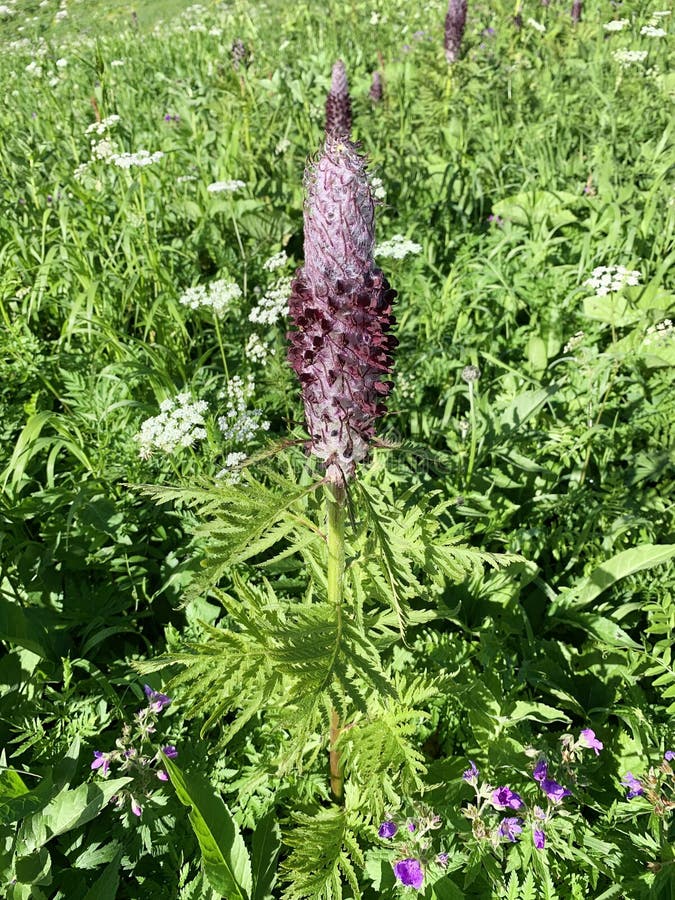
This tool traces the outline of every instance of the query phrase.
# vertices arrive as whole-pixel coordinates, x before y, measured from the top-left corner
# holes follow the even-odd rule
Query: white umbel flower
[[[211,193],[232,192],[245,187],[245,182],[238,180],[231,180],[227,181],[219,181],[211,183],[207,187],[207,191]]]
[[[387,241],[381,243],[376,246],[374,254],[375,257],[386,258],[402,259],[409,255],[416,255],[421,252],[422,246],[406,238],[403,235],[397,234]]]
[[[215,316],[221,317],[226,313],[233,301],[241,297],[241,291],[238,284],[220,279],[207,285],[198,285],[188,288],[180,298],[180,303],[192,309],[206,308],[211,309]]]
[[[160,403],[160,414],[144,421],[139,432],[135,437],[140,446],[140,457],[148,460],[156,449],[170,455],[178,448],[191,446],[197,441],[206,437],[207,433],[204,427],[205,422],[204,417],[208,410],[208,404],[202,400],[193,401],[188,393],[180,393],[174,398],[170,398]]]

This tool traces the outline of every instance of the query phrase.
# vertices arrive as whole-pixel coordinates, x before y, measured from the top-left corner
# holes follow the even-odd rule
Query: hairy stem
[[[327,488],[328,546],[327,588],[328,601],[335,609],[337,628],[337,644],[341,641],[342,617],[343,581],[345,565],[344,525],[345,521],[345,494],[342,486],[332,485]],[[339,753],[334,747],[340,732],[338,710],[332,709],[331,714],[329,745],[330,779],[331,791],[335,800],[341,801],[343,794],[343,782],[344,778]]]

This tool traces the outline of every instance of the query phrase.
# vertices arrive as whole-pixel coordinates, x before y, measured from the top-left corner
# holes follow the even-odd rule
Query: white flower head
[[[661,322],[648,328],[644,340],[645,345],[662,345],[669,342],[675,340],[675,327],[671,319],[666,319]]]
[[[533,18],[527,18],[527,24],[534,29],[540,33],[546,33],[546,26]]]
[[[274,349],[264,342],[257,333],[252,333],[248,340],[244,351],[246,358],[253,362],[261,363],[265,361],[267,357],[274,354]]]
[[[245,182],[238,180],[231,180],[227,181],[219,181],[211,183],[207,187],[207,191],[211,193],[233,192],[245,187]]]
[[[274,325],[282,318],[288,314],[288,303],[291,285],[291,277],[285,276],[277,280],[263,295],[249,315],[249,321],[259,324]]]
[[[262,419],[262,409],[248,409],[247,404],[255,389],[255,382],[251,374],[245,381],[239,376],[235,376],[229,380],[225,393],[226,405],[225,414],[218,419],[218,425],[225,439],[237,443],[248,443],[254,440],[260,431],[267,431],[270,426],[270,422]]]
[[[647,56],[647,50],[630,50],[623,48],[613,51],[612,55],[615,60],[624,68],[628,67],[635,63],[643,62]]]
[[[156,449],[170,455],[178,448],[191,446],[197,441],[206,437],[207,433],[204,427],[205,422],[204,417],[208,410],[208,404],[201,400],[194,401],[188,393],[180,393],[174,398],[169,398],[160,403],[160,414],[144,421],[139,432],[135,437],[139,444],[141,458],[148,459]]]
[[[658,38],[663,37],[667,35],[667,31],[665,29],[651,25],[646,25],[641,28],[640,34],[645,36]]]
[[[377,257],[402,259],[409,255],[416,255],[421,252],[422,246],[398,234],[386,241],[376,246],[374,255]]]
[[[624,286],[637,286],[641,279],[641,273],[636,270],[629,270],[623,266],[597,266],[593,271],[591,277],[584,282],[584,286],[593,288],[597,297],[606,296],[610,293],[619,292]]]
[[[214,315],[222,318],[234,301],[241,297],[241,291],[238,284],[221,279],[206,285],[197,285],[186,290],[180,298],[180,303],[192,309],[206,308],[211,309]]]
[[[624,29],[629,23],[628,19],[620,19],[613,20],[603,25],[604,30],[608,32],[618,32]]]
[[[288,257],[283,249],[280,252],[268,258],[263,264],[263,269],[271,272],[284,267],[288,261]]]
[[[163,151],[156,151],[152,153],[146,150],[140,150],[134,153],[127,153],[115,154],[110,157],[110,161],[119,168],[127,170],[133,167],[146,167],[155,163],[164,157]]]

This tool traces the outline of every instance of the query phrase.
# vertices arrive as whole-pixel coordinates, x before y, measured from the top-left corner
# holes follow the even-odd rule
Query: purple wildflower
[[[536,849],[540,850],[544,849],[546,838],[545,833],[542,829],[534,828],[533,831],[533,835],[534,845]]]
[[[395,876],[403,885],[413,887],[419,890],[423,886],[424,875],[419,860],[412,858],[408,858],[397,862],[394,866],[394,872]]]
[[[162,753],[170,759],[175,759],[178,755],[178,751],[174,745],[168,745],[162,748]]]
[[[535,766],[533,773],[534,780],[540,783],[546,779],[547,775],[547,764],[544,759],[540,759]]]
[[[395,822],[391,821],[384,821],[381,825],[378,831],[378,837],[386,839],[390,839],[397,833],[398,827]]]
[[[100,751],[93,751],[95,759],[91,764],[91,769],[94,770],[101,768],[102,769],[101,773],[105,778],[108,775],[110,767],[110,762],[107,754]]]
[[[445,20],[445,29],[444,44],[446,60],[450,64],[454,63],[458,58],[464,33],[467,13],[467,0],[449,0],[448,8]]]
[[[522,798],[517,793],[512,791],[506,786],[502,786],[493,791],[491,798],[491,802],[495,809],[499,810],[503,810],[507,808],[516,810],[523,806]]]
[[[644,794],[644,788],[641,782],[629,771],[626,774],[622,780],[621,784],[628,788],[626,799],[631,799]]]
[[[581,21],[582,13],[582,0],[574,0],[571,10],[571,16],[572,22],[576,24]]]
[[[470,768],[463,772],[462,778],[471,785],[475,785],[479,776],[479,771],[476,766],[475,762],[470,760]]]
[[[502,227],[504,224],[504,220],[499,216],[495,214],[490,214],[487,218],[488,223],[496,225],[498,227]]]
[[[157,777],[160,781],[164,782],[168,782],[169,781],[169,777],[165,770],[158,770],[157,773]]]
[[[172,121],[172,115],[168,113],[167,112],[164,116],[164,120],[167,122],[168,122]]]
[[[545,777],[540,783],[540,787],[550,801],[554,803],[562,802],[566,797],[571,795],[571,791],[565,788],[554,780]]]
[[[595,751],[597,757],[604,746],[602,742],[597,739],[595,733],[592,729],[585,729],[581,731],[579,739],[584,746]]]
[[[415,833],[417,827],[415,823],[416,822],[410,821],[407,826],[407,828],[410,833]]]
[[[369,92],[369,98],[374,103],[378,103],[382,101],[384,92],[383,84],[381,75],[379,71],[374,71],[372,74],[372,80]]]
[[[150,710],[155,713],[159,713],[172,702],[171,698],[164,694],[153,690],[149,685],[144,685],[144,691],[149,701]]]
[[[238,70],[240,65],[248,65],[250,58],[250,54],[243,42],[240,38],[236,38],[232,44],[231,49],[231,55],[233,63],[233,67]]]
[[[671,750],[669,750],[665,752],[664,757],[665,761],[669,762],[674,760],[675,758],[675,751]]]
[[[142,807],[132,796],[131,801],[131,811],[135,816],[140,817],[142,813]]]
[[[325,128],[326,136],[337,138],[349,138],[351,130],[352,120],[351,102],[345,65],[342,60],[338,60],[332,68],[331,87],[327,96],[325,110],[326,115]]]
[[[373,261],[374,241],[374,204],[363,159],[349,141],[328,136],[322,156],[312,170],[307,172],[308,196],[304,216],[305,265],[295,273],[288,310],[296,330],[289,334],[289,361],[301,382],[306,422],[311,438],[310,451],[326,465],[326,481],[341,486],[355,474],[356,464],[366,458],[376,419],[387,411],[383,402],[393,386],[388,379],[393,363],[392,353],[398,342],[389,332],[395,321],[391,305],[396,294]]]
[[[517,842],[518,838],[517,836],[522,833],[521,819],[514,817],[506,817],[500,822],[499,831],[500,836],[505,838],[512,842]]]
[[[436,860],[437,864],[444,868],[447,866],[449,858],[449,854],[445,852],[441,852],[436,856]]]

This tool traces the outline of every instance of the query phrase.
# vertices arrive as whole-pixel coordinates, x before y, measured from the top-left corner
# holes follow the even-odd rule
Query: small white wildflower
[[[244,352],[247,359],[252,362],[257,362],[261,363],[265,361],[269,355],[274,355],[274,349],[264,342],[257,333],[252,333],[248,340]]]
[[[107,138],[99,141],[91,140],[91,154],[93,159],[108,161],[114,156],[114,148],[111,142]]]
[[[85,130],[85,135],[94,133],[98,135],[103,135],[110,128],[120,121],[120,116],[116,114],[113,114],[99,121],[91,123]]]
[[[53,88],[59,85],[60,84],[60,80],[58,77],[54,77],[50,79],[48,83],[49,87]]]
[[[121,67],[125,65],[125,60],[123,59],[114,59],[110,61],[110,66],[113,67]]]
[[[247,404],[254,391],[255,385],[253,377],[249,375],[246,382],[239,376],[234,376],[228,383],[225,395],[227,403],[225,414],[218,419],[218,425],[225,439],[237,443],[246,443],[254,440],[260,430],[267,431],[271,424],[262,418],[262,409],[248,409]]]
[[[675,339],[675,327],[671,319],[666,319],[661,322],[648,328],[644,340],[644,345],[652,345],[665,343]]]
[[[413,399],[415,396],[415,379],[403,373],[398,373],[395,382],[395,389],[399,397],[403,399]]]
[[[584,331],[579,331],[574,334],[566,344],[563,349],[563,353],[569,353],[573,350],[582,342],[585,335]]]
[[[641,28],[640,34],[650,37],[663,37],[667,35],[667,31],[661,28],[650,25],[646,25]]]
[[[288,261],[288,258],[284,250],[281,251],[267,259],[263,264],[263,269],[271,272],[284,267]]]
[[[68,13],[66,9],[61,9],[56,12],[55,17],[55,21],[58,22],[62,21],[68,17]]]
[[[527,24],[534,29],[540,33],[546,33],[546,26],[533,18],[527,18]]]
[[[193,401],[188,393],[180,393],[174,398],[170,398],[160,403],[160,414],[144,421],[139,432],[134,438],[139,442],[141,459],[149,459],[155,449],[171,455],[178,447],[188,447],[207,436],[204,417],[208,410],[208,404],[203,400]]]
[[[25,67],[25,71],[31,75],[35,77],[41,77],[43,72],[42,66],[38,64],[35,60],[34,60]]]
[[[596,296],[601,297],[620,290],[625,286],[635,286],[639,284],[641,279],[641,273],[636,270],[629,270],[622,266],[601,266],[594,269],[591,277],[584,282],[584,286],[594,288]]]
[[[623,48],[613,51],[612,56],[624,68],[636,63],[644,61],[647,56],[647,51],[641,50],[630,50]]]
[[[371,26],[375,26],[379,23],[380,19],[379,14],[375,11],[373,11],[370,18],[369,23]]]
[[[274,151],[276,155],[280,155],[284,153],[291,147],[291,141],[284,137],[275,145]]]
[[[231,180],[227,181],[219,181],[211,183],[207,187],[207,191],[211,193],[232,192],[245,187],[245,182],[238,180]]]
[[[222,36],[223,30],[217,27],[212,27],[208,32],[209,35],[214,37],[218,37]]]
[[[57,58],[55,65],[59,68],[63,68],[67,67],[69,61],[65,58],[59,58],[58,60]]]
[[[382,179],[377,176],[370,176],[370,187],[372,196],[376,199],[382,201],[386,200],[386,191],[384,187]]]
[[[233,301],[241,297],[241,291],[238,284],[220,279],[207,285],[198,285],[188,288],[180,298],[180,303],[192,309],[210,308],[216,316],[223,316]]]
[[[85,162],[77,166],[73,173],[75,180],[80,181],[82,180],[89,169],[89,163]]]
[[[176,183],[179,184],[198,181],[197,175],[183,175],[176,178]]]
[[[269,288],[251,311],[249,315],[249,320],[254,323],[270,325],[276,324],[278,320],[287,315],[288,311],[288,301],[290,293],[291,277],[282,277]]]
[[[240,451],[236,451],[228,454],[225,459],[224,463],[226,468],[233,468],[239,466],[248,459],[247,454]]]
[[[390,239],[376,246],[374,255],[386,258],[402,259],[409,255],[415,255],[421,252],[422,246],[406,238],[399,234],[396,234]]]
[[[141,167],[146,167],[160,160],[165,154],[161,151],[156,151],[152,153],[146,150],[140,150],[135,153],[129,153],[115,154],[110,158],[113,164],[119,168],[127,170],[134,166]]]
[[[618,32],[622,30],[626,26],[629,24],[629,20],[623,18],[621,19],[613,20],[603,25],[604,30],[608,32]]]
[[[15,15],[15,10],[6,5],[2,4],[0,7],[0,16],[9,17]]]

